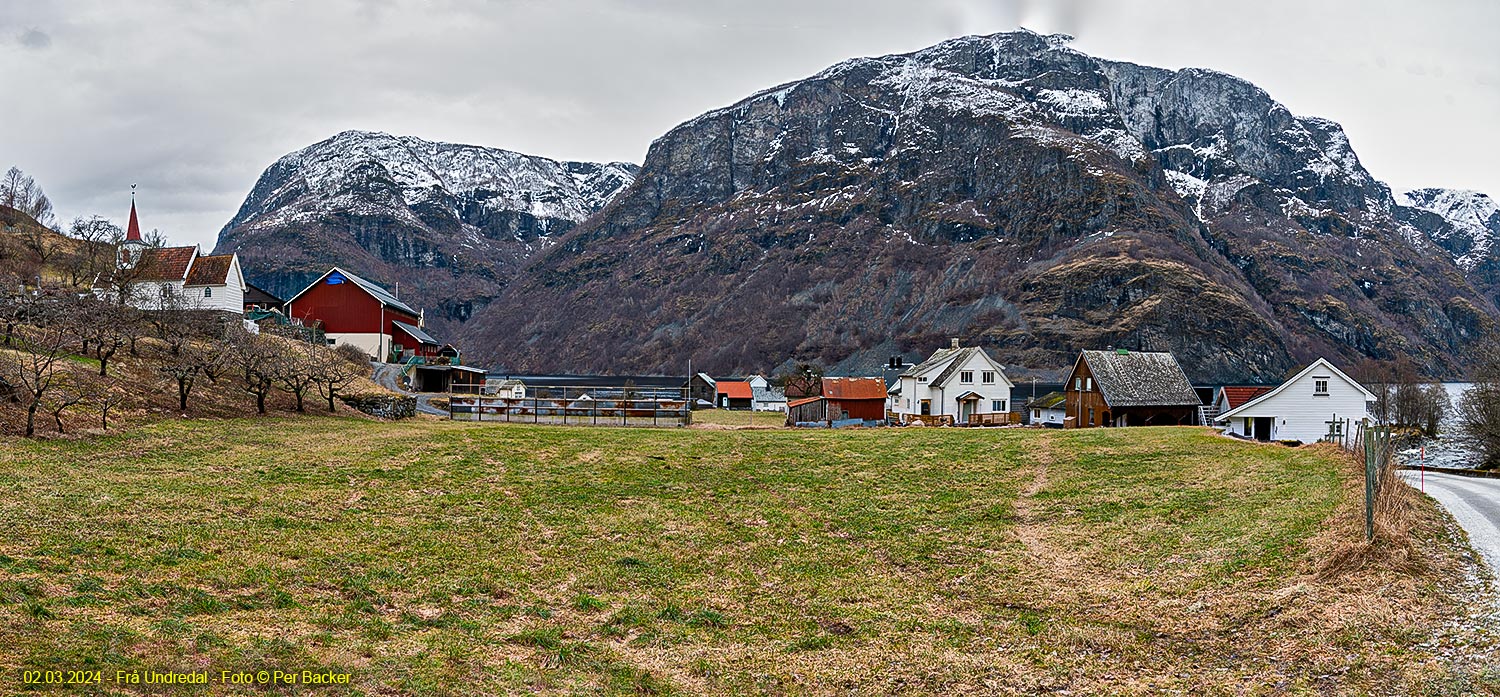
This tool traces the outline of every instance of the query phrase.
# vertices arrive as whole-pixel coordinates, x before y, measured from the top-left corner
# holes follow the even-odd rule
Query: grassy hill
[[[70,238],[40,224],[23,212],[7,206],[0,206],[0,277],[18,276],[31,282],[39,272],[47,285],[71,285],[71,279],[65,262],[68,257],[79,252],[86,243]],[[113,259],[112,252],[106,258]]]
[[[1463,610],[1461,547],[1426,500],[1407,499],[1401,541],[1367,548],[1359,540],[1359,478],[1339,451],[1241,443],[1187,428],[1076,431],[919,429],[866,431],[658,430],[270,419],[168,422],[86,441],[8,441],[0,454],[0,579],[0,666],[11,690],[22,669],[183,670],[349,671],[352,685],[317,688],[320,694],[477,694],[522,693],[687,694],[1302,693],[1456,694],[1500,689],[1494,645],[1456,649],[1445,626]],[[184,694],[231,693],[233,685],[152,687]]]

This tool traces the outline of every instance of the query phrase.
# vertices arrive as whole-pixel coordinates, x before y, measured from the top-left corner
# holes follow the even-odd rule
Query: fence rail
[[[638,388],[629,385],[576,387],[527,386],[525,397],[508,397],[453,394],[449,401],[449,413],[452,420],[483,422],[646,427],[672,427],[689,425],[693,418],[684,389]]]

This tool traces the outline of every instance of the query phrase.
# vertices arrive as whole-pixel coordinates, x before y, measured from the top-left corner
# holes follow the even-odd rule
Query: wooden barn
[[[1173,356],[1163,352],[1144,352],[1117,349],[1102,351],[1082,351],[1065,384],[1065,428],[1198,424],[1202,403],[1192,385]]]
[[[403,302],[379,285],[337,268],[333,268],[306,288],[286,301],[286,316],[302,321],[307,326],[321,325],[330,343],[354,345],[382,362],[398,362],[414,356],[435,357],[442,346],[422,329],[421,313]]]
[[[267,291],[247,282],[245,286],[243,301],[243,309],[247,313],[257,310],[283,310],[284,302],[279,298]]]
[[[741,410],[747,410],[752,409],[754,397],[752,387],[749,381],[740,381],[720,380],[715,382],[716,398],[716,404],[719,408]]]
[[[885,417],[886,390],[884,378],[847,377],[841,378],[824,377],[821,381],[822,395],[789,401],[787,424],[819,422],[826,423],[851,419],[862,419],[868,421],[883,421]]]

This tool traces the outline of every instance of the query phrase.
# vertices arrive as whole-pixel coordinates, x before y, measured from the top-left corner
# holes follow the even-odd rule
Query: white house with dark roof
[[[1297,441],[1305,443],[1317,442],[1333,432],[1341,436],[1345,423],[1357,424],[1368,417],[1368,405],[1377,399],[1375,395],[1323,358],[1319,358],[1281,385],[1217,416],[1214,420],[1225,426],[1226,432],[1237,436],[1266,441]]]
[[[903,422],[924,416],[951,416],[955,423],[968,423],[971,416],[981,414],[1008,413],[1011,409],[1011,391],[1014,386],[1005,374],[1003,367],[979,347],[960,347],[958,339],[953,339],[950,347],[937,350],[926,360],[905,370],[887,390],[887,408]]]

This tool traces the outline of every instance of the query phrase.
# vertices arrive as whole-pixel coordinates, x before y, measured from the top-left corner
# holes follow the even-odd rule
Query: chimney
[[[959,338],[951,338],[951,349],[956,349],[960,348],[960,342]]]

